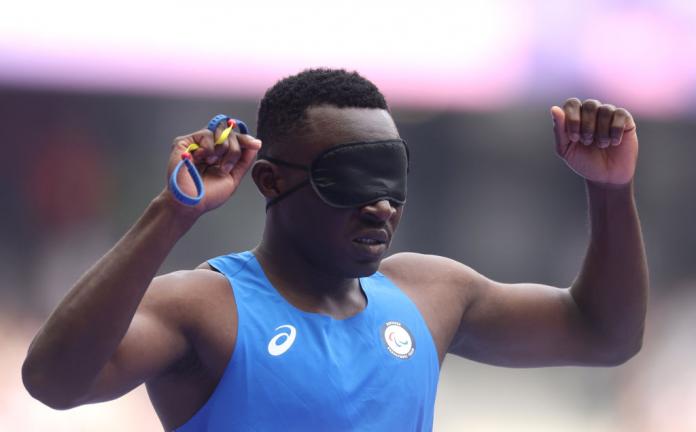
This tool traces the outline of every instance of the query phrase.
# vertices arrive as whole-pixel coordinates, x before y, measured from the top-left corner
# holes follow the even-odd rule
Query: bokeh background
[[[92,2],[72,0],[47,2],[9,0],[0,12],[0,131],[2,154],[0,174],[0,431],[161,430],[142,387],[116,401],[59,412],[36,403],[21,387],[20,366],[32,336],[74,281],[125,232],[164,185],[166,156],[173,137],[201,128],[211,116],[221,111],[243,119],[255,130],[255,110],[263,91],[277,80],[308,67],[327,66],[354,69],[376,82],[386,95],[403,137],[410,142],[413,160],[408,203],[392,252],[409,250],[450,256],[497,280],[569,285],[579,269],[587,242],[588,226],[583,183],[554,156],[549,108],[571,96],[595,98],[628,108],[637,118],[641,149],[635,186],[652,273],[651,302],[644,350],[628,363],[616,368],[555,368],[518,370],[485,366],[450,356],[444,362],[436,408],[435,431],[696,431],[696,173],[692,167],[696,155],[696,2],[689,0],[488,1],[484,2],[327,2],[304,0],[289,2]],[[261,236],[264,217],[263,200],[248,180],[232,201],[202,219],[178,244],[161,269],[161,273],[195,266],[208,257],[253,247]]]

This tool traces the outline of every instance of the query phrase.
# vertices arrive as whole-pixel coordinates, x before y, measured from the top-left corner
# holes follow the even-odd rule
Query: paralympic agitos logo
[[[407,359],[411,357],[415,350],[415,341],[410,332],[404,325],[396,321],[389,321],[382,326],[382,339],[389,352],[396,357],[403,359]]]

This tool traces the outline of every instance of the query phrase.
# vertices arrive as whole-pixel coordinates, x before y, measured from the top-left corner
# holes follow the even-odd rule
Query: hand
[[[596,100],[588,99],[581,103],[578,98],[569,98],[564,104],[562,109],[556,105],[551,108],[551,113],[554,124],[556,151],[571,169],[588,181],[608,185],[624,185],[631,182],[634,175],[638,152],[638,142],[634,120],[627,110],[607,104],[602,104]]]
[[[222,144],[214,145],[216,140],[227,126],[225,122],[221,122],[214,134],[209,129],[203,129],[191,134],[175,138],[168,163],[167,178],[170,176],[176,166],[181,160],[181,155],[192,142],[198,144],[199,148],[192,152],[192,160],[201,175],[204,184],[205,194],[202,200],[194,207],[195,213],[200,214],[218,207],[228,200],[238,187],[243,177],[254,162],[257,153],[261,147],[261,141],[250,135],[240,134],[232,132]],[[186,169],[180,169],[177,181],[180,187],[186,194],[196,195],[196,188],[189,174]],[[180,206],[187,207],[175,200],[170,191],[166,189],[165,193]]]

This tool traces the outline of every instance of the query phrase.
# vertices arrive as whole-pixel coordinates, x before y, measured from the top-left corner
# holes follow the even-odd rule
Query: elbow
[[[49,407],[56,410],[66,410],[77,406],[73,399],[70,399],[68,393],[62,390],[61,386],[51,381],[43,368],[33,364],[28,357],[23,363],[21,372],[23,384],[28,393],[35,399]]]
[[[614,367],[622,365],[626,363],[640,352],[641,347],[640,345],[636,347],[625,348],[611,352],[604,356],[599,366]]]
[[[643,343],[642,333],[639,337],[629,343],[623,341],[619,343],[614,342],[604,343],[600,344],[600,349],[596,351],[595,361],[597,366],[614,367],[622,365],[626,363],[641,351]]]
[[[642,349],[643,345],[643,334],[641,334],[632,345],[630,345],[626,351],[624,360],[621,364],[626,362],[637,355]]]

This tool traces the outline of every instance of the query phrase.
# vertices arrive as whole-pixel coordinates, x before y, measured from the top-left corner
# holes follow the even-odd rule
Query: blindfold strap
[[[309,167],[303,165],[285,161],[280,159],[275,158],[266,156],[265,156],[258,158],[260,159],[267,160],[278,165],[280,165],[301,170],[308,172],[311,171]]]
[[[301,188],[310,184],[310,179],[308,178],[303,181],[292,187],[283,193],[269,200],[266,205],[266,212],[271,205],[275,204]],[[291,168],[302,170],[307,172],[311,171],[309,167],[298,164],[293,163],[271,157],[263,157],[259,159],[267,160],[273,163]]]

